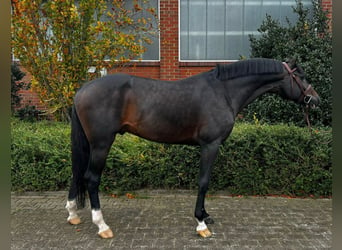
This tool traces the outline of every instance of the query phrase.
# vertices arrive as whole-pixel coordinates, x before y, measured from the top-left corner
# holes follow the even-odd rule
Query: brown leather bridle
[[[297,102],[300,103],[303,101],[305,104],[305,119],[309,129],[312,134],[311,122],[310,124],[309,113],[310,105],[309,105],[312,99],[312,95],[309,94],[312,88],[311,84],[310,83],[306,89],[294,73],[297,69],[298,68],[293,68],[292,70],[286,62],[283,62],[284,67],[285,67],[288,72],[290,76],[291,82],[291,88],[293,89],[294,82],[297,84],[301,91],[301,95],[298,99]]]
[[[303,101],[306,105],[309,105],[311,101],[313,96],[308,93],[312,90],[312,87],[310,83],[306,89],[294,73],[297,69],[298,68],[291,69],[287,63],[285,62],[283,62],[284,67],[285,67],[288,72],[290,76],[292,89],[293,89],[294,82],[296,83],[301,91],[301,95],[298,99],[297,102],[300,103]]]

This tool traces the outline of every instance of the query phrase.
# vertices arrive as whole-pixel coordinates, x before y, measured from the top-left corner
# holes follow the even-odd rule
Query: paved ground
[[[332,241],[332,201],[328,199],[318,199],[257,198],[253,197],[232,198],[223,195],[207,198],[206,204],[207,210],[215,220],[215,224],[208,226],[213,233],[213,237],[206,239],[201,239],[195,232],[196,223],[193,217],[193,210],[196,198],[193,192],[185,191],[175,191],[171,192],[160,191],[139,192],[137,198],[129,199],[125,196],[118,198],[107,197],[102,196],[102,210],[106,221],[111,227],[115,235],[113,239],[100,239],[97,235],[97,227],[91,223],[91,217],[89,207],[80,211],[82,222],[79,226],[71,226],[66,222],[67,214],[65,207],[66,192],[58,192],[39,194],[34,193],[21,195],[12,194],[11,203],[11,249],[178,249],[293,249],[297,250],[306,249],[331,249]]]

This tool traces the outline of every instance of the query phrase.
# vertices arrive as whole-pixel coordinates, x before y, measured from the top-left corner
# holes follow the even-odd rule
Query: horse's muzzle
[[[317,96],[308,95],[304,97],[304,104],[308,106],[313,109],[315,109],[320,103],[320,98]]]

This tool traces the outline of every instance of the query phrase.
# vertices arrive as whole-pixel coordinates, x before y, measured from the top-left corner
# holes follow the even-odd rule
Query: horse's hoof
[[[113,233],[111,229],[107,229],[107,230],[100,232],[98,234],[101,238],[105,239],[109,238],[113,238],[114,237]]]
[[[206,238],[212,236],[212,234],[207,227],[206,229],[202,230],[198,230],[197,232],[201,237]]]
[[[81,223],[81,221],[79,217],[74,217],[76,218],[69,219],[68,222],[72,225],[77,225]]]

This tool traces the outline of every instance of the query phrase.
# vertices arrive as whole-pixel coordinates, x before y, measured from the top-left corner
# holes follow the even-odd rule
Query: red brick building
[[[238,60],[240,56],[249,56],[249,45],[248,34],[258,35],[257,30],[267,13],[284,22],[286,17],[293,18],[292,6],[296,4],[296,0],[269,0],[265,1],[253,0],[150,0],[150,3],[159,11],[160,33],[151,46],[141,62],[135,62],[130,66],[119,70],[131,74],[163,80],[174,80],[184,78],[210,69],[220,62],[229,62]],[[28,104],[43,108],[42,104],[39,104],[37,96],[29,91],[21,91],[23,105]],[[329,12],[328,16],[332,19],[332,0],[319,0],[325,10]],[[311,0],[301,0],[305,7],[312,5]],[[108,72],[112,73],[119,71],[115,69]]]

